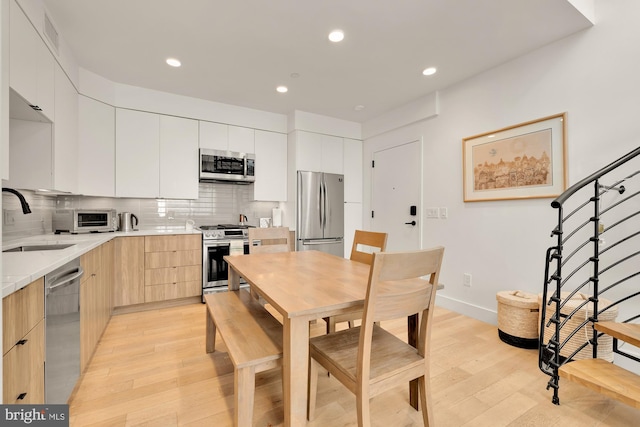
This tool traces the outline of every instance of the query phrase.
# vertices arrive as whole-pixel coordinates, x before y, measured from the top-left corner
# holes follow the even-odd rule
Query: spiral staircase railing
[[[559,368],[565,364],[589,354],[593,358],[613,358],[613,352],[636,362],[640,362],[638,355],[628,351],[614,339],[612,348],[601,348],[602,335],[593,325],[604,318],[617,317],[616,322],[635,323],[640,317],[640,197],[640,186],[639,147],[572,186],[552,202],[551,206],[557,211],[557,224],[550,234],[556,242],[547,249],[544,282],[541,298],[540,325],[539,368],[550,377],[547,388],[553,389],[552,403],[559,404]]]

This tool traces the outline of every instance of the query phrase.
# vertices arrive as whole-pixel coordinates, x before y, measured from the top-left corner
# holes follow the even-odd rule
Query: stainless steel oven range
[[[203,226],[197,228],[202,232],[203,240],[203,285],[202,298],[204,303],[204,295],[208,293],[224,291],[228,290],[228,266],[222,257],[232,254],[249,254],[248,237],[248,226],[244,226],[229,224],[219,224],[221,225]],[[248,286],[245,282],[241,280],[241,286]]]

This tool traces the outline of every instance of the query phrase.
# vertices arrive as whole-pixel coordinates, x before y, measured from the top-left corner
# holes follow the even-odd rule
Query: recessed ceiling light
[[[356,105],[354,108],[355,111],[360,111],[364,109],[366,107],[363,105]]]
[[[344,34],[342,30],[335,30],[331,32],[328,37],[330,41],[335,42],[339,42],[343,40],[344,38]]]
[[[290,75],[291,78],[299,78],[300,76],[300,74],[296,72],[292,73]]]
[[[181,66],[181,62],[177,59],[173,58],[168,58],[166,61],[167,64],[173,67],[179,67]]]
[[[285,93],[288,92],[288,88],[285,86],[279,86],[276,88],[277,92],[281,93]]]
[[[424,69],[422,73],[423,75],[428,76],[435,74],[437,70],[435,67],[431,67]]]

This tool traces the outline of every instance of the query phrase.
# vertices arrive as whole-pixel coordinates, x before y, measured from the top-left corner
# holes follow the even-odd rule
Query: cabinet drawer
[[[155,252],[176,251],[197,250],[202,248],[202,240],[201,235],[197,234],[192,235],[180,235],[158,236],[145,236],[145,252]]]
[[[3,394],[4,404],[44,404],[44,320],[41,320],[24,338],[25,344],[15,345],[3,358]],[[19,395],[25,394],[23,399],[18,400]]]
[[[200,280],[192,281],[177,283],[155,285],[145,286],[145,302],[151,302],[167,300],[201,295],[202,289]]]
[[[163,268],[149,269],[145,270],[145,286],[154,285],[201,280],[202,276],[202,269],[197,264],[192,266],[187,266]]]
[[[40,278],[23,288],[9,295],[3,299],[3,354],[5,354],[41,320],[44,318],[44,279]]]
[[[150,269],[194,265],[201,265],[202,261],[201,256],[201,250],[189,250],[187,251],[155,252],[151,252],[145,253],[145,269]]]

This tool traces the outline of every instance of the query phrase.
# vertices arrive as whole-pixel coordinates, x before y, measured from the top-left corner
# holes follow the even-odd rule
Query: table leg
[[[303,426],[307,424],[306,420],[308,384],[309,332],[309,320],[304,318],[291,318],[284,317],[283,345],[283,384],[284,406],[284,427]]]
[[[240,277],[236,270],[233,267],[229,266],[228,273],[228,286],[229,290],[239,290],[240,282]]]
[[[413,315],[408,317],[408,343],[415,347],[418,341],[418,314]],[[418,378],[414,380],[410,381],[409,387],[410,397],[410,402],[411,406],[418,410],[419,410]]]

